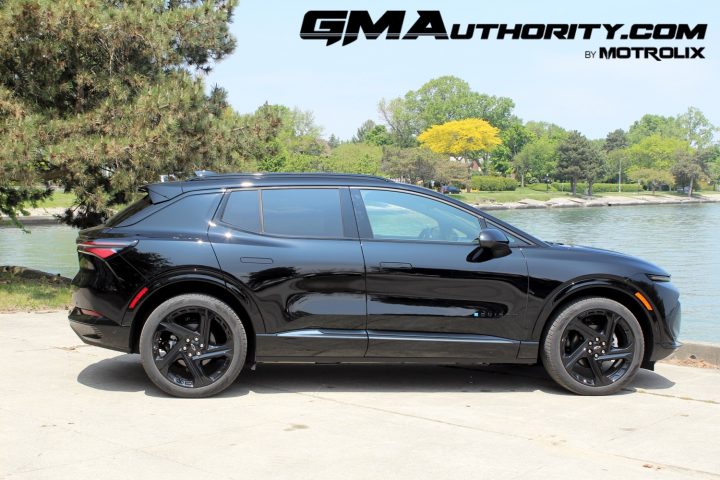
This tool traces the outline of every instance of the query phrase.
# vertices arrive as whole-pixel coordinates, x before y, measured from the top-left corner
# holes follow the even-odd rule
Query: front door
[[[515,359],[519,348],[520,326],[525,313],[528,287],[526,262],[521,251],[514,247],[507,256],[470,262],[469,256],[478,247],[474,240],[485,223],[482,219],[468,211],[430,196],[389,189],[360,188],[351,190],[360,232],[366,267],[367,299],[369,345],[366,357],[449,358],[508,360]]]

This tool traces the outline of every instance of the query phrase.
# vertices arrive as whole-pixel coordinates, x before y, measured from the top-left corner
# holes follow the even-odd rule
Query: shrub
[[[514,179],[496,176],[486,176],[476,175],[471,178],[470,185],[472,189],[483,191],[511,191],[517,189],[517,183]]]
[[[618,191],[618,187],[617,183],[593,183],[593,193],[599,193],[616,192]],[[622,192],[639,192],[644,191],[643,187],[635,183],[626,183],[622,185]],[[552,182],[552,187],[559,191],[567,192],[571,192],[571,184],[568,182]],[[587,183],[583,182],[577,182],[577,193],[584,194],[587,188]]]

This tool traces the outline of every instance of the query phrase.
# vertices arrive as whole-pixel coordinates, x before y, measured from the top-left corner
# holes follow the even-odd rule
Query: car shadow
[[[244,370],[231,387],[221,393],[218,397],[230,397],[241,396],[251,392],[260,394],[341,392],[438,392],[461,393],[528,392],[540,391],[554,395],[573,395],[555,384],[541,366],[513,365],[469,366],[390,365],[366,364],[340,365],[283,364],[262,364],[255,371]],[[143,392],[148,396],[168,396],[155,387],[145,374],[138,355],[125,354],[89,365],[78,374],[77,381],[83,385],[100,390],[130,392]],[[675,383],[658,374],[647,370],[640,370],[631,385],[617,394],[632,394],[636,389],[655,390],[671,388]]]

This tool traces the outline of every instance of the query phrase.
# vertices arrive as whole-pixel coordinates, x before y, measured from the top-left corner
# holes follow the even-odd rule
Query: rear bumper
[[[127,353],[130,352],[129,344],[130,334],[130,330],[129,326],[123,326],[105,317],[98,317],[86,315],[81,312],[79,308],[74,308],[71,312],[69,316],[70,325],[73,330],[84,343]]]

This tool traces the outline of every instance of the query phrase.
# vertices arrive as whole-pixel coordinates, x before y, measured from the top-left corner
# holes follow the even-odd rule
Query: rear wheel
[[[637,320],[630,310],[618,302],[605,298],[593,297],[575,301],[564,308],[556,315],[547,332],[542,350],[542,359],[548,374],[563,387],[575,393],[586,395],[603,395],[615,393],[630,382],[640,366],[644,352],[644,340],[642,330]]]
[[[153,383],[168,394],[180,397],[207,397],[221,392],[234,382],[244,365],[247,349],[247,337],[241,321],[231,307],[214,297],[200,294],[185,294],[170,299],[159,305],[148,317],[140,336],[140,351],[143,367]]]

